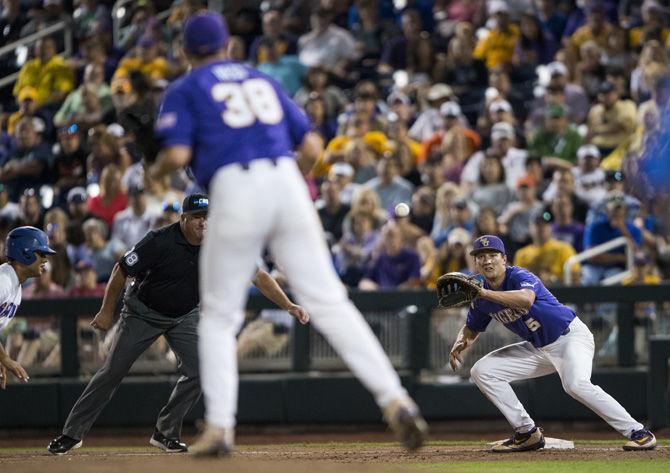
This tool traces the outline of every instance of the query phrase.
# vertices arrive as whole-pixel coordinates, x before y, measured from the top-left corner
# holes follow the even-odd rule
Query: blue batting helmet
[[[37,228],[30,226],[23,226],[10,231],[7,236],[5,250],[7,258],[14,260],[25,265],[33,264],[37,259],[36,253],[52,255],[57,253],[53,249],[48,246],[48,238],[46,234]]]

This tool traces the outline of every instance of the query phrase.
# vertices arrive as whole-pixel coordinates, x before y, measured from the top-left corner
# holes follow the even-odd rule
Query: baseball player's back
[[[226,454],[232,446],[237,402],[238,376],[236,358],[236,336],[242,323],[248,285],[264,248],[268,248],[274,260],[283,270],[296,297],[312,316],[312,322],[324,335],[364,385],[371,391],[389,422],[407,448],[413,450],[420,446],[427,428],[414,403],[407,395],[377,339],[347,296],[347,292],[334,271],[320,222],[293,154],[295,147],[312,156],[323,149],[314,145],[310,123],[305,114],[274,81],[257,71],[226,60],[225,45],[228,35],[224,20],[215,13],[200,13],[190,18],[184,27],[184,46],[194,67],[191,73],[168,90],[158,116],[156,129],[163,146],[153,172],[169,172],[190,161],[199,183],[207,187],[210,195],[210,214],[200,262],[201,319],[199,329],[202,388],[205,396],[207,428],[190,452],[201,456]]]
[[[227,60],[222,60],[196,67],[186,76],[175,82],[167,92],[156,125],[156,131],[162,139],[163,146],[178,145],[192,146],[193,157],[191,164],[196,178],[201,185],[208,187],[212,177],[220,167],[235,163],[246,165],[257,159],[292,156],[294,148],[299,145],[310,126],[309,120],[302,110],[290,100],[273,79],[247,66]]]

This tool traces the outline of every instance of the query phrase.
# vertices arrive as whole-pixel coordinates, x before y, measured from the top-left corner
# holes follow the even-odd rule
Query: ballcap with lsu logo
[[[486,251],[490,251],[499,252],[506,255],[504,244],[500,238],[496,236],[492,235],[483,235],[475,240],[473,244],[473,248],[470,252],[470,256],[474,256],[479,253]]]

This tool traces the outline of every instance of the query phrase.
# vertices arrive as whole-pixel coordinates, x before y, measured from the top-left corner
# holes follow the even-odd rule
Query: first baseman
[[[151,172],[158,176],[168,174],[190,163],[199,184],[209,189],[211,197],[210,226],[203,245],[201,268],[202,315],[199,328],[202,383],[206,408],[206,429],[191,451],[198,456],[226,455],[232,448],[237,403],[238,379],[235,336],[243,321],[243,311],[247,296],[246,285],[264,248],[268,248],[277,264],[282,267],[297,298],[310,312],[315,326],[331,344],[363,384],[371,391],[389,423],[409,450],[416,449],[422,444],[427,427],[413,401],[408,397],[381,346],[359,312],[348,299],[347,292],[334,271],[321,225],[294,156],[294,149],[298,149],[302,163],[313,163],[323,150],[323,143],[318,134],[312,133],[309,119],[273,79],[248,66],[227,59],[226,46],[229,35],[224,20],[218,13],[206,12],[193,15],[185,24],[182,41],[193,70],[168,88],[155,127],[163,147]]]
[[[57,253],[48,246],[48,236],[42,231],[32,226],[22,226],[9,232],[6,241],[5,252],[8,262],[0,265],[0,330],[4,329],[12,320],[21,302],[21,286],[28,278],[37,277],[44,271],[48,256]],[[7,369],[19,379],[27,382],[29,377],[24,368],[16,361],[11,359],[0,342],[0,388],[5,389],[7,380]]]
[[[168,452],[185,452],[188,448],[180,439],[183,419],[201,394],[198,358],[199,281],[198,272],[201,243],[206,232],[209,199],[204,195],[194,194],[185,197],[179,222],[151,231],[126,254],[114,268],[106,289],[101,309],[90,324],[94,327],[105,331],[112,326],[116,304],[128,278],[133,280],[126,290],[119,325],[112,346],[103,366],[93,377],[73,407],[66,421],[61,435],[53,440],[47,448],[51,453],[61,455],[82,445],[82,440],[114,393],[136,359],[163,334],[177,357],[180,377],[167,403],[160,412],[149,444]],[[253,280],[263,294],[305,324],[310,318],[302,307],[292,304],[275,281],[264,271],[258,270]]]
[[[592,333],[570,308],[560,303],[545,287],[537,276],[522,268],[507,265],[505,249],[502,241],[497,236],[485,235],[475,240],[471,253],[474,257],[476,270],[486,279],[475,300],[471,303],[467,318],[450,353],[450,365],[456,370],[462,352],[474,342],[479,334],[484,331],[493,318],[525,340],[496,350],[483,357],[471,368],[471,377],[485,396],[502,412],[515,431],[512,437],[492,449],[496,452],[514,452],[540,449],[545,445],[543,434],[523,407],[509,384],[514,381],[538,377],[557,372],[567,393],[596,413],[629,440],[624,446],[624,450],[652,450],[657,444],[653,434],[631,416],[618,402],[590,380],[594,353],[594,341]]]

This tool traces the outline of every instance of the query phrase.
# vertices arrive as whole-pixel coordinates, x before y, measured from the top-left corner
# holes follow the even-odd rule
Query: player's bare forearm
[[[302,307],[292,302],[274,278],[270,274],[263,270],[258,270],[252,282],[260,290],[262,294],[298,320],[303,325],[309,322],[310,317],[306,310]]]
[[[103,299],[101,310],[109,311],[113,312],[120,296],[124,288],[126,280],[126,277],[117,262],[114,267],[111,275],[108,281]]]
[[[185,145],[175,145],[164,148],[160,151],[154,164],[149,169],[149,173],[152,178],[159,178],[171,174],[177,170],[182,168],[188,164],[191,158],[192,151],[190,147]]]
[[[258,270],[252,282],[260,291],[265,296],[284,310],[288,310],[293,304],[274,278],[270,274],[263,270]]]
[[[453,370],[459,368],[462,363],[461,353],[471,346],[479,335],[479,332],[474,331],[464,325],[461,329],[453,346],[450,352],[449,357],[450,364]]]
[[[479,293],[479,297],[486,299],[504,306],[516,309],[529,310],[535,300],[535,293],[529,289],[525,289],[506,291],[495,291],[488,289],[482,288]]]

